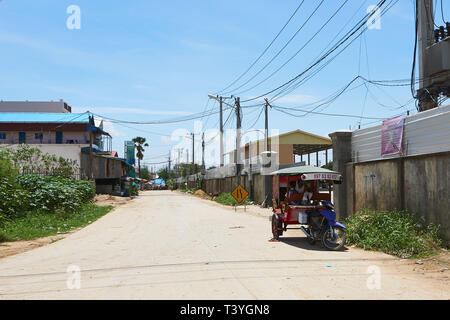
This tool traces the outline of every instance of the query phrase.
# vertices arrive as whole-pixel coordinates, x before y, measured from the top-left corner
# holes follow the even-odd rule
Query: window
[[[35,140],[42,140],[43,138],[43,134],[41,133],[35,133]]]
[[[0,133],[0,140],[5,140],[6,138],[6,133]]]

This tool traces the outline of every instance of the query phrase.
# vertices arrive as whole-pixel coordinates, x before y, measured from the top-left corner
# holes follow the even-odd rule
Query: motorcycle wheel
[[[322,243],[325,248],[332,251],[336,251],[342,249],[345,244],[346,238],[346,234],[344,229],[340,227],[333,227],[334,236],[330,231],[330,228],[326,228],[326,229],[322,234]]]

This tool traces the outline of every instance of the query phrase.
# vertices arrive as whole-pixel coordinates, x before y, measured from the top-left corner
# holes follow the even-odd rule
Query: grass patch
[[[375,250],[380,251],[403,258],[424,258],[429,256],[435,254],[436,250],[443,246],[443,242],[438,227],[431,224],[427,225],[423,222],[416,221],[413,215],[406,212],[390,212],[366,211],[351,217],[345,219],[344,223],[348,229],[347,234],[347,243],[369,250]]]
[[[50,236],[70,231],[87,225],[95,221],[109,212],[114,207],[110,206],[99,206],[89,203],[81,206],[81,208],[73,212],[58,211],[54,213],[29,212],[22,216],[4,220],[0,225],[0,242],[4,242],[22,240],[30,240],[42,237]]]
[[[239,204],[230,193],[223,193],[216,197],[215,200],[217,202],[226,205],[231,206],[248,205],[250,202],[247,197],[243,202]]]

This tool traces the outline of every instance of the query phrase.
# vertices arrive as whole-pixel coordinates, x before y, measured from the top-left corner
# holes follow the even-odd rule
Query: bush
[[[249,201],[247,197],[240,205],[238,202],[237,202],[231,194],[232,193],[222,193],[216,198],[215,199],[216,202],[226,205],[233,206],[237,206],[247,204],[249,204]]]
[[[437,248],[442,247],[443,242],[439,234],[439,227],[435,226],[431,224],[427,225],[415,221],[414,216],[406,212],[388,212],[366,211],[357,215],[345,219],[344,224],[348,227],[347,238],[347,242],[367,250],[377,250],[404,258],[413,257],[425,257],[431,255]]]
[[[85,203],[91,200],[95,195],[94,183],[87,181],[45,176],[31,175],[21,175],[16,179],[22,188],[30,193],[31,200],[30,203],[31,208],[41,210],[48,212],[58,210],[73,211],[78,209]]]
[[[5,219],[22,212],[27,211],[31,208],[30,203],[31,197],[29,192],[22,189],[18,183],[14,179],[5,177],[0,177],[0,222]]]

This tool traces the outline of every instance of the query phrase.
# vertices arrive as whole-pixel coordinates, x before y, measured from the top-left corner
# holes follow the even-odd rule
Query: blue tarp
[[[165,180],[163,179],[155,179],[154,182],[156,184],[165,185]]]

